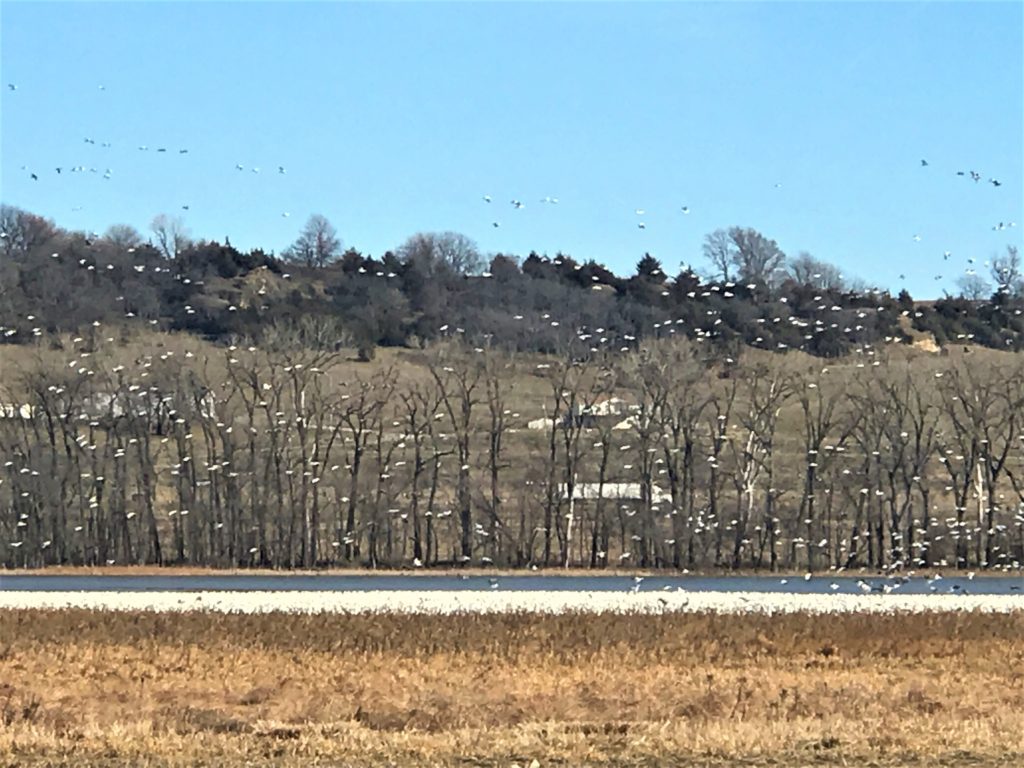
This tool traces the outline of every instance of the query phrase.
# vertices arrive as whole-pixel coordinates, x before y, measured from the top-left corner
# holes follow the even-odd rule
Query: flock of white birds
[[[295,613],[424,613],[435,614],[517,612],[559,613],[572,612],[657,614],[671,612],[758,614],[809,613],[813,614],[860,613],[924,613],[941,611],[1006,613],[1024,610],[1024,602],[1016,595],[918,595],[798,594],[771,592],[711,592],[681,591],[640,593],[600,591],[450,591],[446,590],[347,592],[342,591],[144,592],[51,592],[0,590],[0,609],[25,608],[83,608],[97,610],[152,611],[176,612],[199,611],[242,613],[290,612]]]
[[[132,366],[119,365],[111,367],[106,363],[97,364],[91,345],[82,336],[71,340],[71,356],[66,362],[67,368],[83,381],[106,382],[122,391],[125,387],[130,395],[143,395],[152,389],[149,385],[154,363],[172,361],[175,352],[167,350],[157,355],[139,357]],[[905,556],[885,568],[895,574],[914,575],[913,569],[925,567],[930,549],[947,538],[949,542],[972,541],[986,532],[979,513],[978,519],[959,521],[955,515],[942,516],[942,504],[938,503],[925,527],[915,526],[915,542]],[[627,431],[618,435],[612,446],[619,458],[611,465],[624,475],[633,470],[639,448],[634,439],[634,432]],[[194,417],[231,434],[235,425],[229,422],[213,393],[207,393]],[[818,541],[799,536],[783,540],[797,549],[816,547],[821,550],[834,543],[842,554],[866,541],[871,534],[866,531],[852,535],[849,541],[831,542],[827,539]],[[692,520],[694,535],[711,534],[718,529],[733,531],[737,521],[724,516],[720,520],[704,509],[696,509]],[[833,460],[849,463],[841,473],[852,479],[859,470],[860,457],[853,451],[825,442],[821,451]],[[242,365],[241,372],[256,364],[259,348],[230,346],[226,350],[226,361],[229,367]],[[1017,572],[1022,565],[1013,556],[1009,548],[994,544],[993,549],[994,562],[984,564],[994,571]],[[3,471],[39,478],[41,472],[13,454],[1,458]],[[351,466],[342,464],[322,465],[318,462],[308,470],[314,485],[332,476],[339,477]],[[17,404],[8,412],[0,413],[0,417],[24,419],[35,418],[34,406]],[[178,456],[178,463],[173,463],[174,455],[169,455],[160,461],[160,472],[178,473],[191,456]],[[199,461],[199,466],[211,477],[217,472],[234,471],[218,462],[208,463]],[[656,515],[671,519],[670,500],[658,500],[652,506]],[[627,520],[638,514],[639,508],[627,498],[620,498],[621,508]],[[80,447],[86,452],[96,452],[97,444],[89,441],[89,431],[83,431],[78,438]],[[858,367],[883,365],[882,361],[876,358],[874,350],[865,351],[865,360],[854,364]],[[653,458],[653,472],[656,480],[667,472],[664,457]],[[862,592],[880,591],[887,592],[898,590],[901,583],[875,588],[864,582],[859,585]],[[720,466],[722,458],[709,448],[709,452],[700,458],[713,468]],[[993,530],[986,531],[989,535],[1016,536],[1006,524],[999,522]],[[407,439],[400,422],[396,421],[391,425],[396,428],[391,436],[404,447]],[[938,462],[963,461],[964,457],[949,449],[938,458]],[[29,526],[28,513],[22,513],[15,526],[20,535]],[[1019,510],[1009,525],[1018,529],[1024,527],[1024,510]],[[97,423],[94,415],[84,411],[77,416],[84,426]],[[818,467],[819,458],[817,450],[807,453],[807,467]],[[298,412],[290,414],[282,410],[278,414],[278,426],[288,423],[288,419],[297,417]],[[381,472],[391,472],[405,463],[405,455],[397,454],[392,470],[386,467]],[[476,536],[485,538],[493,534],[478,522],[475,531]],[[633,554],[626,550],[618,558],[619,564],[629,566]],[[863,486],[859,493],[883,495],[882,489]],[[27,542],[21,536],[7,543],[13,549],[20,548]],[[435,515],[439,521],[451,517],[451,510],[438,510]],[[933,566],[951,567],[952,563],[932,557]],[[125,450],[121,450],[112,457],[114,461],[127,461]],[[521,414],[506,409],[505,414],[513,421],[521,419]],[[726,416],[719,416],[719,425],[723,435],[727,429]],[[55,385],[50,385],[52,396],[60,397],[64,391]],[[817,381],[830,374],[831,367],[823,366]],[[804,383],[810,392],[819,387],[815,380]],[[321,368],[309,368],[310,372],[320,377],[324,372]],[[186,361],[194,358],[193,352],[186,350],[182,356]],[[575,521],[571,508],[566,517],[571,527]],[[351,543],[351,538],[332,543],[336,547]],[[605,447],[601,440],[590,446],[596,451]],[[51,544],[49,540],[36,544],[45,551]],[[838,574],[847,570],[833,565],[829,569]],[[478,563],[485,567],[492,564],[486,556]],[[116,345],[115,337],[106,337],[105,344]],[[634,533],[630,539],[638,545],[642,538]],[[82,527],[77,525],[73,535],[83,536]],[[440,439],[454,439],[453,435],[441,432]],[[762,529],[760,525],[753,525],[751,536]],[[893,533],[894,541],[903,539],[903,533]],[[675,543],[675,539],[665,539],[664,543],[670,547]],[[640,590],[642,578],[638,578],[635,584],[636,591]],[[187,511],[172,510],[169,514],[187,514]],[[941,587],[937,580],[930,583],[938,591]],[[170,438],[162,437],[160,443],[167,446]],[[946,494],[952,492],[953,485],[945,485]],[[185,425],[186,421],[179,415],[176,422]],[[442,411],[434,419],[446,419]],[[138,438],[132,438],[129,444],[138,444]],[[423,564],[414,560],[413,567],[419,567]],[[944,372],[938,371],[934,375],[941,378]],[[537,367],[542,368],[551,364],[541,363]],[[395,514],[403,513],[402,509],[395,509]],[[607,552],[598,555],[605,560]],[[407,520],[407,514],[402,514],[402,521]],[[905,434],[903,438],[910,440],[912,436]],[[0,486],[7,481],[0,477]],[[527,480],[526,485],[532,485],[534,481]],[[445,372],[455,371],[447,366]],[[383,480],[391,476],[383,473]],[[776,535],[782,534],[782,530],[776,530]],[[461,470],[470,469],[466,464]],[[259,369],[252,367],[254,374]]]
[[[55,166],[53,172],[59,176],[66,170],[72,173],[90,173],[99,175],[108,180],[114,178],[113,168],[97,166],[90,163],[70,166]],[[985,174],[974,169],[966,170],[957,169],[948,173],[973,181],[976,185],[984,179],[986,184],[998,189],[1003,183],[992,175],[985,179]],[[152,149],[146,144],[139,144],[137,150],[143,152],[153,151],[162,154],[188,155],[190,148],[158,146]],[[1005,218],[992,224],[992,231],[1002,232],[1017,227],[1017,222]],[[648,230],[647,211],[637,207],[634,212],[637,217],[636,226],[639,230]],[[259,174],[263,171],[260,166],[238,162],[234,166],[235,171]],[[43,170],[22,166],[21,170],[27,173],[33,181],[40,181],[45,175]],[[112,148],[112,142],[102,140],[98,141],[93,137],[84,137],[84,144],[106,148]],[[974,257],[966,260],[962,275],[967,276],[977,275]],[[508,201],[513,211],[521,211],[527,207],[526,203],[514,196]],[[545,196],[538,201],[543,205],[559,205],[559,197]],[[681,205],[677,212],[687,216],[691,211],[690,205]],[[492,194],[483,194],[482,199],[487,205],[495,202]],[[927,159],[920,159],[921,169],[931,169],[932,165]],[[502,226],[501,218],[493,218],[490,225],[496,229]],[[941,272],[934,275],[934,281],[940,281],[951,275]],[[919,232],[911,236],[915,243],[926,239]],[[284,175],[288,170],[282,165],[276,165],[276,173]],[[18,84],[8,83],[8,91],[18,92]],[[943,261],[948,262],[952,254],[949,250],[943,252]],[[183,211],[190,211],[192,206],[187,202],[180,205]],[[285,218],[291,217],[291,211],[282,211],[280,215]],[[773,188],[782,189],[782,183],[777,181]],[[906,280],[906,274],[899,274],[900,281]],[[985,268],[991,267],[987,260],[982,263]],[[99,85],[98,90],[106,90],[105,86]]]
[[[833,330],[848,334],[856,334],[864,329],[872,314],[887,311],[881,304],[876,307],[858,309],[854,321],[842,321],[834,319],[844,308],[829,302],[823,294],[813,297],[818,315],[814,320],[792,316],[757,319],[761,325],[786,323],[800,330],[805,341],[811,341],[815,335]],[[626,352],[634,346],[636,338],[629,335],[618,336],[600,328],[580,328],[575,331],[575,339],[595,351],[606,349],[619,349]],[[695,328],[686,329],[683,320],[678,320],[655,323],[652,330],[655,335],[672,335],[685,331],[700,338],[713,338],[722,319],[718,311],[709,308],[706,319]],[[686,293],[689,298],[709,297],[715,294],[724,299],[734,298],[735,282],[724,282]],[[73,173],[94,173],[108,180],[113,178],[114,170],[106,167],[101,171],[99,166],[79,164],[72,166],[54,166],[53,174],[59,176],[66,171]],[[856,363],[857,367],[878,366],[882,364],[871,344],[861,344],[857,350],[862,356],[861,362]],[[157,147],[151,151],[148,145],[140,144],[137,151],[167,154],[188,155],[188,147]],[[93,374],[86,359],[90,353],[79,351],[69,365],[85,375]],[[954,176],[969,179],[976,184],[982,182],[983,174],[974,170],[966,171],[956,170]],[[78,264],[82,269],[91,271],[114,268],[112,264],[104,265],[81,259]],[[636,227],[641,230],[647,229],[646,209],[636,208],[633,212],[637,218]],[[262,172],[261,167],[237,162],[234,167],[237,172],[258,174]],[[564,321],[544,312],[539,318],[539,323],[557,327]],[[108,149],[112,143],[86,136],[84,144]],[[456,335],[462,333],[463,329],[446,324],[439,328],[439,333]],[[521,211],[528,206],[519,198],[511,198],[508,203],[513,211]],[[1001,221],[992,228],[998,231],[1016,227],[1016,221]],[[540,204],[554,206],[560,204],[557,197],[546,196],[540,200]],[[698,533],[702,526],[718,526],[718,521],[697,519]],[[41,170],[23,168],[28,173],[33,181],[40,181]],[[965,274],[975,274],[975,259],[968,259]],[[8,338],[17,333],[17,329],[0,327],[0,333]],[[662,273],[665,285],[661,295],[669,295],[670,278]],[[995,188],[1000,188],[1002,182],[990,176],[985,182]],[[482,198],[484,205],[495,205],[493,195],[485,194]],[[595,276],[593,290],[602,290],[608,288]],[[395,273],[378,272],[377,276],[386,279],[396,278]],[[691,209],[687,204],[679,208],[678,214],[688,215]],[[31,329],[34,336],[43,336],[43,328],[36,326]],[[278,164],[276,174],[286,174],[288,169]],[[492,227],[501,227],[501,221],[495,217],[492,221]],[[951,252],[945,251],[942,257],[944,263],[950,259]],[[932,166],[925,160],[920,161],[922,170]],[[516,322],[527,322],[523,315],[515,315]],[[799,603],[803,598],[798,596],[786,596],[796,601],[792,605]],[[908,562],[899,564],[912,567],[915,562],[908,557]],[[950,535],[955,539],[962,534],[954,529]],[[779,610],[785,610],[790,603],[779,603]],[[1009,569],[1011,564],[1003,560],[999,565]],[[169,270],[169,267],[153,267],[154,271]],[[8,84],[10,91],[17,91],[16,84]],[[962,334],[964,341],[970,340],[972,334]],[[20,541],[10,542],[12,547],[22,546]],[[536,366],[542,370],[550,364],[541,363]],[[142,264],[134,268],[140,272],[146,269]],[[916,234],[912,240],[921,241],[923,236]],[[911,316],[911,310],[903,310],[903,316]],[[778,341],[777,348],[784,349],[786,344]],[[764,337],[757,337],[755,344],[764,342]],[[558,267],[563,264],[557,258],[553,263]],[[182,205],[182,210],[190,210],[188,203]],[[34,315],[28,315],[26,320],[35,321]],[[482,278],[490,278],[490,273],[483,273]],[[53,258],[61,258],[61,254],[53,253]],[[621,559],[629,558],[629,553],[625,553]],[[285,217],[291,215],[287,211],[281,214]],[[936,280],[942,279],[943,275],[938,274]],[[991,266],[986,260],[982,266]],[[576,265],[576,270],[581,269],[583,265]],[[827,373],[828,368],[824,367],[822,373]],[[1020,316],[1021,309],[1014,312]],[[621,450],[630,448],[626,444]],[[895,340],[887,337],[886,342]],[[284,273],[283,278],[288,279],[288,275]],[[150,320],[154,325],[158,321]],[[231,310],[238,309],[232,305]],[[755,285],[747,285],[752,289]]]

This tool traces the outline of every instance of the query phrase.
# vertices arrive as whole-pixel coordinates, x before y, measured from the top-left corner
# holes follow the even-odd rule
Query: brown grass
[[[32,610],[0,612],[0,765],[380,765],[493,766],[530,765],[688,766],[749,765],[1004,766],[1024,763],[1024,615],[973,615],[782,617],[698,615],[471,615],[445,616],[130,614]]]

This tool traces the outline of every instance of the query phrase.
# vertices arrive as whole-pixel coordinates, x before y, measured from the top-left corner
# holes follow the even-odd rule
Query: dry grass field
[[[129,614],[76,611],[0,611],[0,765],[192,766],[274,765],[521,766],[663,766],[1004,766],[1024,764],[1024,614],[838,615],[824,620],[807,616],[631,615],[498,615],[416,616]]]

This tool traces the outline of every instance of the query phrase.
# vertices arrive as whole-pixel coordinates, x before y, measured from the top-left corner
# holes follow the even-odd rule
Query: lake
[[[1024,577],[988,576],[970,579],[965,576],[934,579],[923,577],[904,578],[815,576],[808,580],[803,577],[757,576],[692,577],[688,576],[647,576],[637,583],[632,576],[599,576],[520,575],[484,576],[375,574],[357,575],[137,575],[53,575],[19,574],[0,576],[0,591],[61,592],[204,592],[213,591],[248,592],[376,592],[488,591],[521,592],[656,592],[662,591],[809,594],[924,594],[1024,595]]]

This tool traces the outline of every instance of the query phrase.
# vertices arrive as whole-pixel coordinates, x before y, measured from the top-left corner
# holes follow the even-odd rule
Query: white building
[[[23,419],[28,420],[34,418],[35,412],[35,407],[30,404],[0,403],[0,418],[11,419]]]
[[[596,483],[576,483],[573,488],[573,501],[586,501],[602,499],[638,501],[642,501],[642,483],[617,483],[611,482],[602,484]],[[657,486],[652,486],[652,503],[671,502],[671,496]],[[564,501],[568,496],[567,484],[559,484],[559,495]]]
[[[531,430],[550,430],[554,425],[554,420],[550,418],[541,418],[527,422],[527,428]]]

